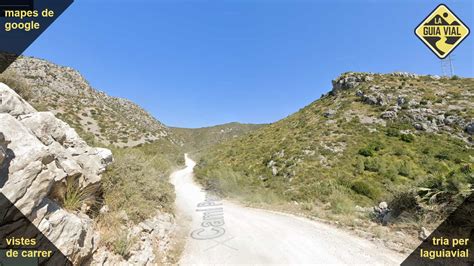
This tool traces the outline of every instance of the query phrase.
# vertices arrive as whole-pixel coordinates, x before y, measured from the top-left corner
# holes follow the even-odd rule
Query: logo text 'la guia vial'
[[[470,30],[446,5],[441,4],[432,11],[415,29],[415,33],[420,39],[435,55],[441,59],[446,58],[469,34]]]

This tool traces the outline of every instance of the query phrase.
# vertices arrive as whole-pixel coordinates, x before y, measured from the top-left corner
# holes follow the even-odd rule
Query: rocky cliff
[[[92,256],[93,252],[98,248],[98,234],[94,231],[93,220],[89,217],[97,203],[96,193],[102,174],[113,160],[112,154],[108,149],[90,147],[78,135],[75,130],[59,119],[52,112],[38,112],[9,87],[0,82],[0,192],[6,196],[33,224],[75,264],[80,264]]]

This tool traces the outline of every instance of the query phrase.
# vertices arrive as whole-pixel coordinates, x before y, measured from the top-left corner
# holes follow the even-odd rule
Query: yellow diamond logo
[[[421,22],[415,30],[415,33],[420,39],[435,55],[441,59],[446,58],[469,34],[469,28],[445,5],[441,4],[432,12],[428,16],[425,20]]]

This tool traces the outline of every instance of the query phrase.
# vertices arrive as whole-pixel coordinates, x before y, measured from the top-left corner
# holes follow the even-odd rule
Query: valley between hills
[[[189,259],[189,227],[195,224],[195,216],[184,211],[179,187],[169,178],[184,168],[191,172],[182,177],[191,179],[185,186],[203,187],[207,193],[223,200],[233,211],[245,209],[249,217],[270,217],[258,212],[276,212],[296,217],[288,220],[279,215],[272,218],[292,227],[299,216],[337,231],[363,246],[372,245],[394,253],[386,263],[398,261],[414,248],[453,210],[471,193],[473,184],[474,82],[472,78],[428,76],[405,73],[376,74],[347,72],[333,80],[326,94],[293,114],[274,123],[262,125],[232,123],[197,129],[175,128],[166,126],[136,104],[128,100],[112,97],[91,87],[78,71],[35,58],[21,57],[0,76],[1,115],[0,130],[2,192],[40,228],[49,223],[48,237],[75,264],[110,265],[153,265],[178,263],[182,258]],[[44,209],[45,204],[56,207],[61,212],[51,213]],[[74,234],[62,229],[67,227],[83,233]],[[275,262],[270,258],[262,258],[262,262]],[[197,163],[189,168],[191,160]]]

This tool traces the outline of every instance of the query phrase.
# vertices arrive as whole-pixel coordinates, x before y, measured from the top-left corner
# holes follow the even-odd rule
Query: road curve
[[[293,216],[240,206],[232,203],[214,198],[208,195],[193,180],[193,168],[196,164],[186,156],[186,168],[173,173],[170,178],[176,189],[176,206],[179,220],[190,228],[180,265],[199,264],[211,265],[232,264],[341,264],[399,265],[403,260],[403,256],[367,240],[362,239],[329,225]]]

